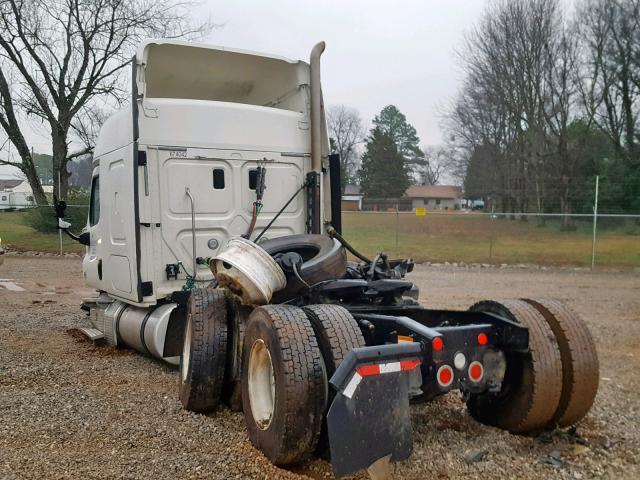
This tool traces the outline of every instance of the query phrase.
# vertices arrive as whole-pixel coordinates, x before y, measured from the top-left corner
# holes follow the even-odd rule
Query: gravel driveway
[[[81,298],[92,293],[83,286],[80,259],[7,256],[0,270],[0,466],[0,478],[157,478],[330,478],[330,464],[319,459],[290,471],[274,467],[250,444],[246,436],[242,415],[225,410],[207,416],[184,412],[177,397],[176,370],[131,351],[95,346],[73,330],[84,323],[84,314],[78,309]],[[596,339],[601,361],[600,390],[591,414],[574,431],[558,432],[537,437],[516,436],[473,422],[456,394],[450,394],[430,404],[412,407],[416,442],[411,460],[395,466],[395,478],[411,479],[440,478],[640,478],[640,390],[640,274],[629,272],[596,272],[561,270],[418,267],[411,277],[421,288],[422,300],[434,308],[466,308],[479,299],[530,296],[552,296],[564,300],[587,320]],[[19,288],[5,288],[6,280]]]

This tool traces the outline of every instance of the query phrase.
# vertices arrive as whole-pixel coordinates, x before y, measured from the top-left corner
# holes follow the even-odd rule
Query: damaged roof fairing
[[[171,40],[148,40],[139,47],[136,57],[139,66],[137,80],[139,94],[147,98],[169,98],[219,101],[275,108],[307,113],[308,107],[308,94],[305,90],[309,83],[309,65],[301,61],[296,61],[279,56],[222,47]]]

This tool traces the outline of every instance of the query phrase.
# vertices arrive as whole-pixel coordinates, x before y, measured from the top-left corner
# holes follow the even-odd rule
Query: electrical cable
[[[292,265],[292,269],[294,274],[299,281],[306,286],[306,287],[309,291],[311,288],[311,287],[300,275],[298,271],[298,267],[296,263],[293,263]]]

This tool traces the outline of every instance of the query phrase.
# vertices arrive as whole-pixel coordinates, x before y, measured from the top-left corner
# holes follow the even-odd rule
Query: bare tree
[[[637,131],[640,111],[640,0],[583,0],[580,5],[578,18],[583,44],[583,72],[581,86],[581,91],[585,109],[589,117],[607,134],[621,156],[633,159],[638,158],[637,144],[640,139]]]
[[[30,119],[38,119],[47,125],[51,135],[54,170],[60,181],[55,183],[54,192],[59,198],[66,198],[69,178],[67,162],[91,151],[92,147],[90,130],[95,128],[97,106],[102,102],[120,104],[126,97],[125,67],[129,64],[135,48],[143,37],[175,37],[198,38],[210,31],[212,25],[209,20],[194,24],[189,19],[190,9],[194,3],[169,0],[0,0],[0,124],[21,158],[20,163],[1,159],[0,163],[15,165],[24,172],[32,188],[37,202],[43,205],[47,201],[34,167],[31,150],[23,132],[24,123]],[[71,149],[74,140],[82,145],[76,150]]]
[[[448,115],[449,131],[466,151],[465,157],[468,163],[473,159],[476,164],[473,171],[479,171],[479,161],[495,180],[494,195],[500,198],[501,208],[522,212],[528,209],[530,198],[534,198],[537,210],[543,210],[544,181],[547,170],[548,154],[545,109],[548,103],[545,81],[548,69],[550,47],[557,29],[558,0],[496,0],[490,4],[478,26],[468,34],[460,56],[467,76],[461,93]]]
[[[334,152],[339,154],[341,159],[341,166],[342,188],[356,177],[359,159],[358,146],[364,143],[366,136],[366,130],[358,111],[344,105],[337,105],[329,108],[327,114],[328,127]]]
[[[448,163],[448,157],[450,153],[444,146],[424,146],[422,149],[424,153],[424,164],[420,172],[421,178],[421,183],[424,185],[437,185],[444,173]]]
[[[557,34],[551,38],[548,50],[547,69],[544,81],[544,112],[548,133],[548,154],[539,154],[544,168],[541,185],[554,184],[560,204],[560,212],[564,214],[562,222],[562,229],[574,228],[570,215],[572,211],[571,197],[577,175],[579,160],[571,150],[569,130],[579,111],[577,107],[578,91],[576,76],[578,69],[577,54],[578,50],[575,32],[559,19],[556,29]],[[545,165],[547,157],[550,159],[550,165]],[[539,199],[544,192],[537,192]]]

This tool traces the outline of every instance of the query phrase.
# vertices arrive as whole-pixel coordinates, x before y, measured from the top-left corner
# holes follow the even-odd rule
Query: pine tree
[[[362,159],[362,167],[360,171],[361,185],[365,196],[376,198],[397,198],[402,196],[410,184],[407,168],[403,156],[399,153],[392,136],[386,133],[381,128],[376,127],[371,132],[366,144],[366,149]]]
[[[408,123],[405,115],[401,112],[393,105],[388,105],[382,109],[380,113],[374,118],[373,122],[374,126],[380,128],[383,133],[390,135],[395,143],[399,153],[401,154],[409,171],[417,172],[425,163],[424,153],[419,146],[420,140],[414,127]]]

